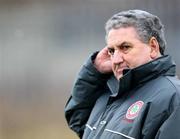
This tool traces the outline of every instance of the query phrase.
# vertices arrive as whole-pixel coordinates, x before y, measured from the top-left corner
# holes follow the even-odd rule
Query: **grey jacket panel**
[[[84,64],[78,76],[73,88],[72,93],[65,107],[65,116],[67,120],[69,127],[72,129],[81,137],[84,131],[85,125],[88,119],[95,102],[99,97],[99,96],[103,94],[106,82],[110,75],[102,74],[96,70],[96,69],[93,65],[92,61],[93,57],[97,55],[97,53],[96,53],[91,57],[90,57],[88,61]]]
[[[169,56],[165,56],[134,69],[125,71],[123,77],[118,82],[113,76],[109,77],[101,74],[95,70],[90,60],[88,64],[88,68],[83,68],[81,71],[74,88],[69,102],[67,103],[65,111],[67,120],[70,127],[74,130],[84,139],[167,139],[175,139],[180,138],[180,109],[179,111],[180,103],[180,82],[175,76],[175,65]],[[86,82],[79,82],[82,80]]]

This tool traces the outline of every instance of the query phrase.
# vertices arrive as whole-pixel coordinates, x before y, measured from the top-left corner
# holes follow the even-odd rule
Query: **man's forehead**
[[[139,37],[135,29],[136,28],[130,27],[126,28],[124,28],[114,29],[110,30],[107,37],[107,44],[110,45],[116,44],[120,44],[124,42],[131,42],[134,38],[134,40],[137,39],[139,40]]]

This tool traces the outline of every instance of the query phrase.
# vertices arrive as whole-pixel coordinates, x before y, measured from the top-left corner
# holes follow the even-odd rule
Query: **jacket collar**
[[[147,63],[136,68],[132,69],[124,70],[123,73],[123,77],[118,81],[113,74],[109,80],[108,80],[107,84],[112,93],[112,97],[120,96],[136,87],[139,85],[144,83],[152,79],[156,78],[161,75],[171,76],[175,76],[175,68],[176,66],[172,59],[169,55],[165,55]]]

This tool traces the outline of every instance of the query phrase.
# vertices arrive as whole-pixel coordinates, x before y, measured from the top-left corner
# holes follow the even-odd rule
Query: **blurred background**
[[[164,24],[166,29],[166,36],[168,44],[167,53],[171,53],[177,64],[177,73],[180,73],[179,45],[180,41],[180,14],[179,10],[180,4],[179,0],[129,0],[4,0],[0,0],[0,139],[78,139],[76,135],[67,127],[64,116],[64,108],[66,101],[69,97],[74,80],[82,64],[92,52],[99,50],[106,45],[104,38],[105,34],[104,27],[105,22],[114,14],[120,11],[130,9],[140,9],[148,11],[159,16]]]

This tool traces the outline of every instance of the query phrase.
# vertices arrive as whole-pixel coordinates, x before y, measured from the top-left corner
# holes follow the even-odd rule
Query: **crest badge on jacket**
[[[131,120],[135,119],[138,115],[144,103],[143,101],[138,101],[134,103],[133,103],[128,109],[126,113],[126,119]]]

